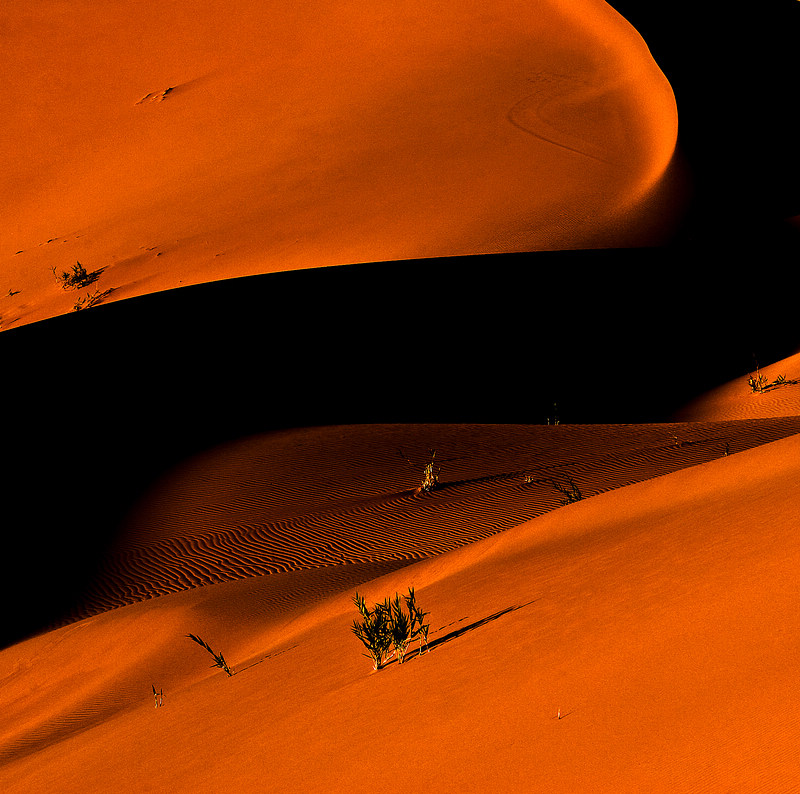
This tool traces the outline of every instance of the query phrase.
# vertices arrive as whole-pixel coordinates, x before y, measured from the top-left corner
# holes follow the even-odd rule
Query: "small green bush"
[[[353,600],[361,615],[362,620],[354,619],[352,630],[367,650],[366,656],[372,660],[374,670],[378,670],[383,666],[386,656],[392,644],[392,633],[389,618],[389,610],[383,605],[375,605],[371,610],[367,607],[365,599],[356,592]]]
[[[414,493],[418,495],[421,493],[427,493],[438,487],[439,483],[439,477],[442,469],[435,464],[436,450],[432,448],[429,452],[430,461],[424,465],[420,485],[415,489]],[[402,450],[398,450],[401,457],[413,468],[418,468],[409,458],[405,456]]]
[[[415,639],[419,641],[419,652],[428,647],[429,624],[424,623],[427,613],[421,611],[416,603],[414,588],[410,587],[407,595],[401,596],[396,593],[393,599],[387,597],[383,603],[375,604],[372,609],[368,608],[364,598],[356,592],[353,600],[361,615],[361,620],[354,619],[352,630],[367,650],[366,656],[372,660],[374,670],[381,669],[387,661],[396,655],[400,664],[404,662],[408,647]]]

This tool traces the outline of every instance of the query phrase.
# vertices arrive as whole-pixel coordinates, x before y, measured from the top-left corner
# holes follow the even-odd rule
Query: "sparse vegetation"
[[[163,688],[158,692],[153,684],[152,688],[155,702],[155,708],[159,708],[159,707],[163,706],[164,697],[163,692]]]
[[[439,479],[441,472],[441,468],[435,464],[436,450],[432,449],[428,451],[430,460],[424,465],[420,484],[415,491],[416,494],[427,493],[433,490],[439,486]],[[401,457],[409,463],[413,468],[417,468],[403,453],[400,449],[398,451]]]
[[[755,374],[750,374],[748,380],[748,384],[752,393],[762,393],[770,389],[785,385],[796,384],[798,381],[791,380],[787,380],[786,376],[782,374],[777,376],[775,380],[770,382],[764,374],[760,372],[757,362]]]
[[[416,604],[414,588],[410,587],[407,595],[401,597],[398,593],[391,599],[387,597],[383,603],[375,604],[371,609],[367,607],[365,599],[356,591],[353,600],[361,616],[361,620],[354,619],[352,630],[368,651],[365,656],[373,661],[373,670],[380,670],[395,654],[399,663],[403,664],[409,646],[415,639],[419,641],[419,654],[428,647],[429,624],[424,623],[428,613],[422,612]]]
[[[229,676],[234,676],[234,670],[228,666],[222,653],[215,653],[212,649],[204,640],[193,634],[185,635],[201,646],[211,654],[214,659],[214,663],[210,667],[217,667],[223,670]]]
[[[750,387],[752,393],[762,393],[768,384],[767,378],[760,372],[757,362],[756,365],[756,373],[749,375],[748,384]]]
[[[83,288],[89,286],[97,280],[102,272],[102,270],[88,272],[84,266],[79,261],[72,267],[71,271],[65,271],[57,272],[55,267],[51,268],[54,276],[62,288],[66,290]]]
[[[90,308],[99,304],[111,293],[113,292],[113,287],[101,292],[98,287],[93,294],[87,293],[85,297],[81,298],[77,298],[73,306],[73,311],[79,311]]]
[[[529,474],[524,479],[525,484],[546,484],[556,489],[564,497],[559,501],[563,505],[568,505],[583,499],[582,493],[577,485],[574,481],[571,476],[565,474],[566,484],[559,482],[554,479],[538,478],[533,474]]]

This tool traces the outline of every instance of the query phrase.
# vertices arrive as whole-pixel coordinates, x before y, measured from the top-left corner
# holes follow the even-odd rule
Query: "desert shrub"
[[[386,656],[392,644],[392,633],[389,618],[388,603],[376,604],[371,610],[367,607],[365,599],[356,592],[353,600],[361,615],[361,620],[354,619],[352,630],[368,651],[365,655],[373,661],[373,669],[378,670],[383,666]]]
[[[415,494],[427,493],[435,489],[439,484],[439,477],[442,469],[435,464],[436,450],[432,448],[429,452],[430,460],[423,466],[421,483],[415,490]],[[401,457],[413,468],[418,468],[412,461],[403,454],[402,450],[398,450]]]
[[[188,634],[186,636],[207,650],[212,656],[214,658],[214,662],[210,667],[217,667],[223,670],[229,676],[235,675],[233,669],[228,666],[222,654],[214,652],[208,644],[196,635]]]
[[[419,640],[419,652],[428,647],[427,642],[429,627],[425,622],[426,613],[421,611],[416,603],[414,588],[410,587],[407,595],[401,596],[396,593],[393,599],[387,597],[383,603],[375,604],[372,609],[368,608],[364,598],[356,593],[353,600],[361,615],[361,620],[355,619],[352,630],[367,650],[366,656],[373,661],[373,669],[378,670],[390,659],[396,655],[400,664],[404,662],[409,645],[415,640]]]
[[[560,503],[564,506],[584,499],[582,493],[570,475],[566,475],[566,483],[559,482],[554,479],[549,479],[537,477],[533,474],[527,474],[523,480],[526,485],[539,484],[546,484],[556,489],[562,496]]]
[[[419,492],[427,493],[439,486],[439,477],[441,472],[441,468],[435,465],[434,461],[436,454],[436,450],[430,450],[430,461],[424,466],[422,480],[418,489]]]
[[[66,271],[56,272],[55,266],[51,269],[57,281],[65,290],[70,289],[78,289],[88,286],[97,280],[101,271],[88,272],[84,266],[79,261],[72,267],[71,271]]]
[[[755,375],[751,374],[748,380],[749,385],[752,393],[761,393],[768,387],[768,380],[757,368]]]
[[[751,374],[748,379],[748,384],[752,393],[762,393],[767,390],[781,386],[794,385],[797,381],[787,379],[785,374],[778,375],[774,381],[770,382],[759,370],[757,365],[755,375]]]
[[[98,287],[93,294],[87,293],[85,297],[81,298],[77,298],[73,306],[73,311],[79,311],[90,308],[99,304],[113,291],[113,288],[107,289],[101,293]]]

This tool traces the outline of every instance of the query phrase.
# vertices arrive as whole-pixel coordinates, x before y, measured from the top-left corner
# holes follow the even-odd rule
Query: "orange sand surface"
[[[705,421],[711,419],[740,419],[800,415],[800,353],[758,369],[755,363],[750,373],[718,387],[692,401],[676,414],[676,418],[685,421]],[[754,392],[748,382],[751,377],[756,381],[760,375],[764,378],[762,390]]]
[[[361,426],[299,430],[254,437],[200,455],[167,476],[136,509],[86,609],[92,615],[4,650],[0,691],[0,779],[4,791],[189,791],[204,787],[234,791],[367,791],[424,785],[450,791],[794,791],[798,785],[797,595],[800,419],[795,417],[660,425],[554,426]],[[375,601],[413,585],[431,621],[430,651],[373,673],[350,629],[356,587]],[[435,444],[442,469],[440,490],[414,497],[418,475],[396,451],[415,463]],[[233,678],[208,666],[212,658],[184,635],[200,635],[235,668]],[[563,507],[553,484],[570,475],[584,499]],[[155,710],[151,687],[164,690],[164,705]]]
[[[4,601],[14,640],[0,651],[0,792],[377,792],[425,789],[465,792],[799,792],[800,365],[790,287],[778,259],[757,258],[760,282],[745,285],[708,246],[703,269],[687,255],[693,240],[716,241],[721,217],[737,226],[771,191],[741,201],[754,163],[791,181],[793,159],[780,164],[791,132],[769,141],[770,114],[733,79],[739,64],[709,48],[712,67],[694,78],[698,52],[683,63],[682,105],[636,29],[601,0],[500,0],[491,4],[286,2],[26,0],[1,8],[0,321],[5,367],[4,524],[25,551],[8,555]],[[709,106],[705,115],[730,136],[701,180],[687,248],[593,258],[537,253],[539,269],[472,254],[646,246],[666,240],[683,207],[678,111]],[[356,590],[371,603],[413,586],[430,623],[429,645],[374,672],[352,630]],[[510,412],[538,422],[545,404],[553,405],[553,424],[464,423],[463,415]],[[686,26],[693,46],[715,27],[693,26],[689,5],[654,37],[661,45]],[[559,404],[576,416],[636,414],[639,424],[555,424]],[[763,362],[764,390],[753,394],[739,364],[765,349],[782,352]],[[83,291],[62,290],[53,276],[80,261],[95,278]],[[62,318],[93,292],[105,302],[165,292]],[[429,494],[417,490],[433,449],[441,481]],[[696,163],[711,154],[690,115],[688,142]],[[189,635],[201,637],[234,668],[228,677]],[[770,287],[769,310],[752,312],[751,291]],[[266,273],[270,284],[229,283],[231,277]],[[433,261],[459,255],[432,281]],[[763,77],[746,47],[748,76]]]
[[[435,4],[412,1],[390,8],[366,2],[266,3],[256,0],[149,3],[133,0],[104,3],[32,1],[5,5],[0,14],[2,72],[0,158],[0,264],[3,328],[70,312],[77,298],[97,292],[106,301],[235,276],[348,263],[465,254],[643,244],[659,238],[672,213],[659,197],[677,140],[677,113],[673,91],[636,30],[609,6],[596,0]],[[83,291],[62,291],[52,274],[69,270],[78,261],[99,278]]]

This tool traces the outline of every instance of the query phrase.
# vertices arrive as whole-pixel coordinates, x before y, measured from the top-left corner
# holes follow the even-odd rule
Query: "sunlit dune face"
[[[798,624],[796,575],[800,546],[796,524],[800,477],[800,417],[782,419],[649,425],[451,426],[316,428],[238,442],[194,460],[154,508],[111,567],[110,589],[118,598],[93,616],[0,651],[0,776],[4,792],[257,791],[322,791],[413,790],[420,780],[442,791],[790,791],[796,778],[795,728]],[[412,587],[430,628],[427,654],[416,647],[375,671],[352,631],[357,591],[371,604]],[[438,444],[442,488],[414,498],[415,470],[428,443]],[[551,483],[569,473],[580,486],[583,498],[565,505]],[[294,531],[253,534],[260,516],[275,516]],[[236,674],[227,677],[191,634],[231,664]],[[389,557],[398,529],[408,544],[405,561]],[[268,555],[295,564],[262,576]],[[237,532],[218,531],[220,516],[241,522]],[[119,574],[140,567],[134,582]],[[392,447],[402,441],[407,462]],[[149,521],[160,510],[167,523]]]
[[[635,209],[668,168],[678,126],[671,89],[636,32],[606,5],[502,2],[489,7],[412,3],[391,10],[371,4],[170,3],[54,4],[40,0],[3,11],[4,89],[2,98],[4,171],[0,183],[4,222],[0,244],[1,288],[22,291],[4,306],[5,327],[69,311],[75,298],[58,290],[51,273],[80,261],[90,269],[106,267],[100,287],[113,299],[223,277],[352,262],[518,250],[591,247],[642,239]]]

